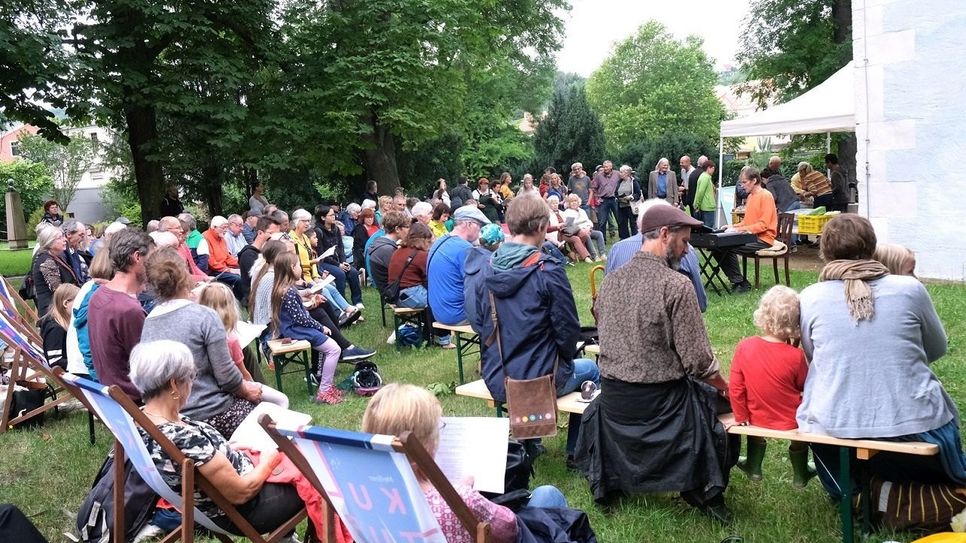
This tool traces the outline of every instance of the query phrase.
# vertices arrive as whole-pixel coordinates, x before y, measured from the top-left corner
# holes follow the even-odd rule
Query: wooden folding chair
[[[407,431],[398,437],[362,433],[311,426],[289,427],[277,424],[267,415],[262,415],[258,421],[268,434],[325,499],[329,510],[336,511],[355,541],[423,541],[429,543],[445,543],[446,539],[428,504],[412,469],[414,463],[425,474],[477,543],[487,543],[491,540],[489,523],[478,520],[418,440]]]
[[[39,319],[35,310],[27,301],[22,298],[6,277],[0,276],[0,298],[5,302],[4,305],[8,310],[12,309],[15,312],[31,327],[36,327]]]
[[[775,284],[780,285],[778,259],[784,259],[784,265],[785,285],[790,286],[789,260],[790,256],[793,227],[795,220],[795,215],[790,213],[780,213],[778,220],[777,240],[782,242],[785,246],[784,250],[776,252],[771,250],[765,249],[757,251],[752,255],[742,255],[743,275],[747,277],[747,265],[749,256],[754,258],[755,268],[755,288],[759,288],[760,280],[761,260],[772,259]]]
[[[307,516],[304,509],[287,521],[266,537],[260,535],[217,488],[195,468],[194,462],[188,458],[148,419],[128,396],[116,384],[109,387],[74,375],[64,374],[63,379],[67,390],[90,405],[115,437],[114,481],[124,477],[125,454],[148,486],[161,497],[176,507],[182,513],[182,524],[163,539],[161,543],[168,543],[179,540],[192,543],[196,522],[208,530],[223,543],[230,543],[233,536],[221,528],[194,506],[194,491],[196,487],[206,494],[247,538],[256,543],[271,543],[279,541],[295,528]],[[168,457],[182,469],[182,485],[180,494],[173,491],[164,481],[150,456],[138,430],[139,427],[158,443]],[[114,512],[113,541],[125,541],[123,507],[115,507]],[[114,503],[124,503],[123,484],[114,484]]]
[[[26,421],[33,417],[57,407],[70,399],[69,395],[64,394],[58,397],[59,393],[63,392],[63,381],[50,369],[39,346],[40,340],[35,331],[31,329],[24,323],[10,317],[8,312],[0,310],[0,338],[14,349],[10,370],[8,391],[0,407],[0,434],[16,425]],[[35,409],[21,414],[11,413],[15,384],[33,390],[46,389],[47,402]],[[44,379],[38,380],[38,376]]]

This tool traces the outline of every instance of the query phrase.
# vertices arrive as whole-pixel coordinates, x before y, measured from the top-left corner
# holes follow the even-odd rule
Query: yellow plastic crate
[[[798,230],[799,234],[821,234],[825,226],[833,217],[832,215],[798,215]]]

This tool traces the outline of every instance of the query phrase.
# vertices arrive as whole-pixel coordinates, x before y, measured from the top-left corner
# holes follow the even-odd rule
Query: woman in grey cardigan
[[[821,240],[821,254],[826,263],[818,281],[801,292],[801,344],[811,364],[797,416],[799,431],[823,433],[840,438],[869,438],[900,441],[923,441],[939,445],[938,457],[921,457],[884,453],[875,456],[869,463],[875,474],[885,480],[966,485],[966,463],[961,444],[957,408],[929,366],[946,353],[947,336],[925,288],[913,277],[891,275],[882,264],[872,259],[877,240],[870,221],[855,214],[841,214],[826,225]],[[813,444],[821,479],[832,496],[839,496],[832,474],[838,473],[838,448]]]
[[[148,280],[156,293],[159,302],[147,317],[142,331],[141,342],[170,340],[185,344],[191,352],[197,370],[189,398],[181,412],[195,420],[204,421],[217,429],[227,439],[261,399],[261,388],[256,382],[244,381],[228,350],[225,328],[215,311],[190,300],[193,284],[185,262],[173,248],[158,249],[150,256],[146,265]]]

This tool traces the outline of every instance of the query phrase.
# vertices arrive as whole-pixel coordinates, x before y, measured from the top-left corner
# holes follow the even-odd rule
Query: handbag
[[[633,215],[638,215],[640,210],[641,201],[639,200],[631,200],[630,205],[631,211]]]
[[[407,259],[397,280],[392,282],[387,285],[383,294],[386,301],[392,304],[397,304],[400,291],[400,284],[406,270],[415,258],[417,252],[415,249]]]
[[[511,378],[506,372],[506,362],[503,356],[498,315],[493,292],[489,291],[489,297],[491,305],[490,314],[495,330],[486,343],[487,348],[495,338],[503,370],[508,413],[512,435],[517,439],[527,439],[554,436],[557,432],[556,390],[554,386],[554,376],[557,370],[557,362],[555,361],[552,374],[532,379],[520,380]]]

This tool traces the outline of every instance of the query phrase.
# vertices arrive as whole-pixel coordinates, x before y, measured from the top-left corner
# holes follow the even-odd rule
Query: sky
[[[747,13],[749,0],[571,0],[572,10],[564,17],[566,32],[563,38],[564,45],[558,53],[558,71],[577,73],[586,78],[605,60],[614,44],[632,35],[640,25],[650,19],[658,20],[679,40],[692,33],[703,38],[705,51],[715,62],[716,68],[720,70],[732,64],[737,49],[740,24]]]

